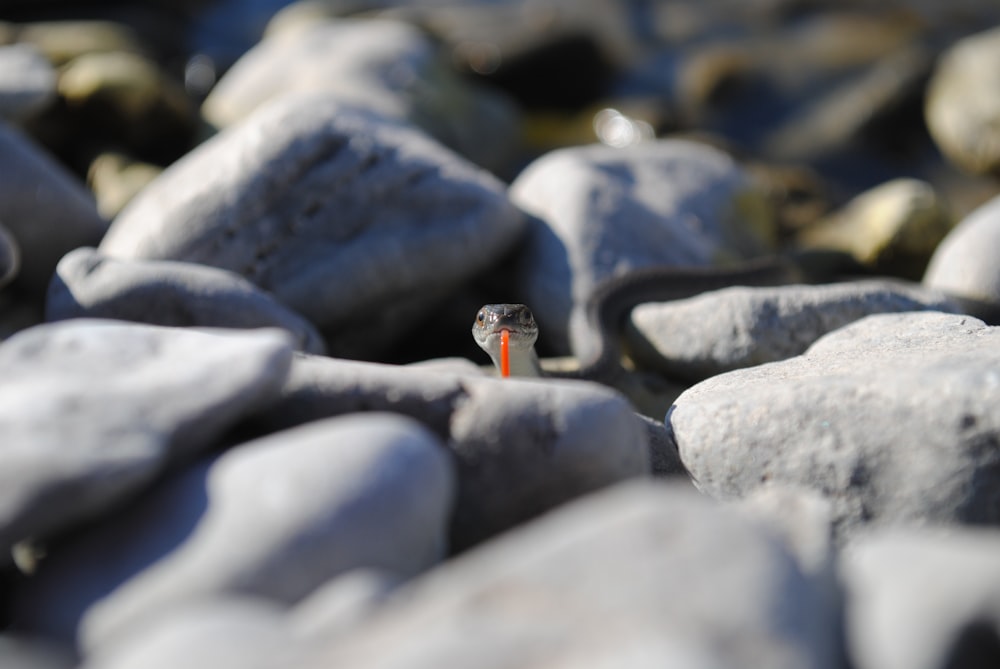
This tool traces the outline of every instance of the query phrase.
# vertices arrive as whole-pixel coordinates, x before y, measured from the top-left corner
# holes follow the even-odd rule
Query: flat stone
[[[983,528],[924,528],[879,532],[860,538],[845,550],[841,570],[846,596],[846,635],[852,666],[858,669],[937,669],[943,667],[990,667],[1000,662],[1000,530]]]
[[[16,276],[20,268],[20,250],[16,241],[8,230],[0,224],[0,288],[11,282]]]
[[[501,173],[510,166],[518,145],[518,113],[514,104],[496,90],[474,85],[471,79],[460,79],[429,35],[411,23],[381,19],[342,19],[320,20],[316,18],[287,30],[269,30],[267,37],[241,57],[218,82],[203,104],[204,118],[222,128],[242,119],[266,101],[294,92],[327,92],[346,103],[375,110],[389,117],[408,120],[479,165]]]
[[[821,338],[797,358],[715,376],[687,390],[676,402],[667,416],[683,462],[702,491],[722,499],[744,498],[768,483],[814,490],[829,500],[837,538],[841,541],[867,526],[893,526],[922,524],[999,523],[1000,509],[994,502],[1000,475],[1000,418],[995,410],[1000,397],[1000,330],[967,316],[930,312],[870,316]]]
[[[28,328],[0,344],[0,481],[0,546],[5,557],[16,542],[41,537],[118,507],[144,487],[171,462],[188,458],[205,448],[246,413],[274,395],[284,380],[292,353],[285,334],[269,330],[225,335],[107,321],[77,320]]]
[[[26,118],[43,109],[56,99],[56,72],[52,65],[38,49],[28,44],[15,44],[7,46],[0,46],[0,118],[15,120]]]
[[[931,259],[922,282],[928,287],[961,296],[996,304],[1000,303],[1000,256],[995,252],[1000,246],[1000,197],[996,197],[966,216],[948,235],[940,244]]]
[[[757,525],[688,489],[653,483],[630,483],[581,499],[447,564],[398,591],[366,625],[334,640],[297,665],[304,667],[345,666],[420,668],[469,665],[476,658],[488,658],[495,669],[530,666],[563,667],[835,667],[836,630],[821,595],[781,545]]]
[[[930,310],[954,311],[958,308],[941,294],[900,281],[866,280],[815,286],[798,285],[775,287],[734,287],[672,302],[643,304],[634,309],[626,330],[626,337],[631,356],[642,366],[676,378],[699,380],[732,370],[785,359],[801,354],[820,337],[863,317],[880,313]]]
[[[36,296],[43,295],[58,261],[67,252],[80,246],[97,245],[107,228],[107,223],[99,216],[92,196],[74,176],[19,131],[0,123],[0,172],[6,176],[0,181],[0,221],[12,235],[21,250],[21,269],[16,284]]]
[[[578,352],[591,335],[586,330],[583,307],[597,282],[639,267],[658,265],[709,265],[721,259],[746,256],[765,251],[771,231],[771,220],[763,193],[729,156],[707,145],[681,140],[660,140],[620,149],[597,145],[551,151],[528,166],[511,185],[511,199],[532,216],[520,277],[521,300],[532,307],[547,343],[560,354],[566,354],[569,344]]]
[[[358,411],[393,411],[414,417],[440,436],[454,455],[458,473],[457,499],[451,527],[451,545],[460,549],[486,539],[576,497],[626,479],[650,474],[647,427],[622,396],[594,383],[488,378],[317,357],[297,356],[281,399],[256,414],[255,423],[266,432],[334,415]]]
[[[442,301],[444,295],[506,253],[523,229],[523,215],[508,201],[503,183],[466,162],[415,129],[369,111],[346,107],[330,95],[285,96],[257,110],[250,118],[210,139],[173,165],[145,189],[117,217],[100,246],[102,253],[128,259],[173,259],[219,267],[240,274],[316,324],[326,336],[331,354],[364,357],[409,334],[406,325]]]
[[[49,288],[46,304],[46,320],[53,321],[74,318],[103,318],[170,326],[190,326],[247,329],[267,327],[281,328],[291,334],[296,349],[317,354],[324,353],[324,344],[314,326],[242,277],[228,271],[202,265],[171,261],[133,261],[110,258],[91,248],[84,247],[70,252],[60,262]]]
[[[60,638],[75,637],[88,652],[121,642],[146,619],[151,620],[170,608],[209,597],[245,594],[288,605],[305,597],[336,575],[360,568],[377,568],[408,578],[434,564],[445,554],[447,525],[452,507],[454,476],[449,456],[435,437],[414,421],[392,414],[371,414],[320,421],[235,446],[214,460],[202,462],[173,477],[123,511],[57,548],[19,594],[18,619],[24,627]]]

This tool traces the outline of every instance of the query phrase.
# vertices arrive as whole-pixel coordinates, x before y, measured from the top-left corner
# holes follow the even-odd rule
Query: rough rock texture
[[[16,283],[34,295],[43,295],[58,260],[67,252],[79,246],[97,245],[108,225],[98,214],[92,197],[80,183],[41,149],[17,130],[0,123],[0,174],[5,175],[0,181],[0,222],[11,233],[21,250],[21,270]]]
[[[374,567],[409,577],[434,564],[445,554],[447,525],[453,499],[454,475],[448,455],[436,438],[414,421],[396,415],[375,413],[316,422],[236,446],[215,460],[194,466],[163,483],[128,509],[76,539],[59,546],[20,593],[18,615],[22,625],[64,637],[77,633],[84,648],[94,649],[126,634],[132,624],[179,604],[218,594],[251,594],[288,604],[303,598],[333,576],[361,567]]]
[[[996,249],[1000,247],[1000,197],[996,197],[971,213],[959,223],[936,249],[922,281],[926,286],[960,296],[998,304],[1000,300],[1000,265],[997,261]]]
[[[789,358],[802,353],[815,341],[825,334],[866,316],[880,313],[930,310],[955,311],[956,307],[940,294],[900,281],[871,280],[815,286],[786,286],[771,288],[733,287],[681,301],[642,304],[634,309],[625,334],[631,355],[641,365],[673,377],[699,380],[731,370]]]
[[[58,265],[47,295],[46,319],[51,321],[83,317],[114,319],[168,326],[190,326],[246,329],[268,327],[282,328],[293,336],[296,349],[315,354],[324,353],[324,343],[313,325],[238,275],[221,269],[188,263],[168,261],[129,261],[110,258],[91,248],[81,248],[67,254]]]
[[[728,155],[706,145],[680,140],[663,140],[621,149],[604,146],[585,146],[550,152],[529,165],[511,185],[511,199],[532,216],[520,279],[524,302],[532,306],[548,343],[564,354],[568,338],[575,351],[582,347],[578,341],[585,338],[582,308],[597,282],[635,268],[653,265],[707,265],[724,258],[762,252],[769,237],[771,220],[762,193]]]
[[[400,21],[365,19],[334,20],[317,20],[288,31],[275,31],[239,59],[220,80],[205,101],[202,112],[209,121],[223,128],[243,118],[264,102],[292,92],[328,92],[343,101],[379,111],[387,116],[409,120],[475,163],[497,171],[508,167],[516,144],[518,115],[513,105],[497,92],[458,78],[429,36],[417,27]]]
[[[172,461],[190,457],[209,444],[250,410],[275,395],[287,373],[292,353],[287,336],[276,329],[226,335],[106,321],[76,320],[30,328],[0,344],[0,521],[0,543],[6,556],[15,542],[43,536],[115,507],[146,485]]]
[[[925,113],[928,129],[942,152],[953,162],[964,169],[974,173],[995,172],[1000,168],[1000,139],[997,128],[1000,117],[1000,74],[994,65],[1000,54],[1000,28],[993,28],[961,40],[950,48],[939,61],[927,91]]]
[[[1000,531],[993,529],[924,528],[917,530],[883,532],[861,537],[845,551],[841,569],[847,600],[846,621],[848,646],[853,666],[859,669],[909,669],[982,668],[1000,665]]]
[[[281,398],[256,416],[257,425],[269,431],[325,417],[358,411],[393,411],[417,418],[445,441],[454,455],[458,473],[458,492],[451,533],[453,547],[460,548],[481,541],[577,496],[629,478],[647,475],[650,469],[646,426],[621,396],[597,384],[485,378],[366,363],[302,356],[296,359]]]
[[[16,44],[0,47],[0,118],[15,120],[25,118],[47,106],[56,98],[56,71],[39,50],[29,44]]]
[[[380,344],[407,336],[406,324],[441,300],[441,295],[502,256],[523,229],[522,215],[508,201],[503,183],[461,159],[412,128],[369,111],[346,107],[330,96],[287,96],[263,107],[242,122],[205,143],[166,170],[124,209],[100,245],[101,252],[122,258],[171,259],[211,265],[241,274],[317,325],[327,335],[330,353],[364,355]]]
[[[488,658],[490,667],[720,667],[724,666],[835,667],[835,638],[816,585],[801,574],[785,549],[758,526],[688,490],[662,484],[634,482],[582,499],[463,557],[404,588],[366,626],[332,642],[298,666],[428,667],[469,666]]]
[[[1000,328],[991,328],[969,316],[928,313],[871,316],[821,338],[801,357],[713,377],[691,388],[678,399],[667,416],[682,459],[700,489],[719,498],[745,497],[768,482],[812,489],[830,499],[833,520],[840,540],[864,526],[933,523],[1000,523],[1000,447],[1000,416],[995,409],[1000,398]]]

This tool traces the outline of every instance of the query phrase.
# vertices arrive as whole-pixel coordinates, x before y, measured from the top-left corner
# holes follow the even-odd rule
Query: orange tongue
[[[509,330],[501,330],[500,335],[501,337],[500,344],[501,377],[506,378],[510,376],[509,351]]]

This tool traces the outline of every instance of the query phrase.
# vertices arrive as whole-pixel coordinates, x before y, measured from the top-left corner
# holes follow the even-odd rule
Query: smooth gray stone
[[[463,548],[483,540],[576,497],[611,484],[650,473],[646,425],[621,395],[595,383],[493,378],[425,371],[421,369],[298,355],[280,399],[256,414],[257,425],[267,432],[325,417],[358,411],[392,411],[415,417],[442,438],[454,455],[458,473],[457,500],[451,527],[452,547]]]
[[[398,591],[376,618],[351,634],[337,638],[298,667],[363,666],[370,669],[481,666],[484,657],[492,669],[523,667],[749,667],[834,669],[837,639],[821,594],[780,544],[759,526],[687,488],[637,481],[580,499],[447,564]]]
[[[285,622],[290,635],[306,641],[328,641],[336,635],[349,633],[378,611],[402,582],[399,576],[385,570],[367,569],[358,569],[335,578],[320,587],[289,611]]]
[[[16,276],[20,269],[20,249],[10,232],[0,224],[0,288],[11,282]]]
[[[196,601],[184,606],[177,606],[143,624],[121,641],[86,658],[80,669],[209,669],[277,669],[291,666],[289,640],[282,626],[283,618],[281,607],[247,597],[229,597]]]
[[[1000,197],[995,197],[965,217],[942,241],[931,258],[923,279],[923,285],[960,296],[1000,304],[1000,214]]]
[[[248,329],[266,327],[277,327],[289,332],[294,339],[296,349],[315,354],[325,353],[322,338],[310,323],[238,275],[221,269],[188,263],[167,261],[132,261],[110,258],[91,248],[84,247],[70,252],[59,263],[49,289],[46,305],[46,320],[52,321],[82,317],[114,319],[168,326],[191,326]]]
[[[865,527],[933,523],[999,523],[1000,509],[995,503],[1000,474],[996,466],[1000,436],[1000,330],[968,316],[926,312],[869,316],[819,339],[802,357],[714,376],[681,394],[667,416],[683,462],[701,490],[722,499],[744,498],[768,483],[810,489],[828,498],[838,541]]]
[[[56,99],[57,93],[57,74],[55,69],[45,56],[35,46],[28,44],[14,44],[0,47],[0,119],[19,120],[30,116],[34,113],[40,111]]]
[[[509,202],[503,183],[460,158],[412,127],[372,112],[343,105],[333,95],[284,95],[211,139],[168,168],[118,215],[100,246],[102,254],[131,259],[173,259],[224,268],[240,274],[313,322],[326,336],[331,354],[361,358],[409,334],[407,325],[441,302],[443,296],[505,254],[523,229],[523,215]]]
[[[203,113],[208,121],[222,128],[238,121],[269,100],[294,92],[330,92],[346,103],[372,109],[391,117],[409,121],[475,163],[499,173],[510,166],[518,148],[520,116],[515,105],[497,90],[475,85],[472,80],[459,78],[438,45],[426,32],[410,23],[395,20],[342,18],[331,20],[314,20],[310,24],[270,34],[241,57],[220,79],[204,102]]]
[[[759,254],[765,250],[771,223],[763,192],[727,154],[703,144],[682,140],[660,140],[621,149],[598,145],[568,148],[547,153],[527,167],[511,185],[511,199],[532,216],[521,269],[519,299],[532,308],[547,342],[559,353],[586,350],[589,339],[583,312],[588,297],[598,282],[636,268],[657,265],[709,265],[723,257]]]
[[[77,666],[75,655],[70,648],[50,640],[25,637],[15,634],[5,633],[0,636],[0,665],[5,669],[72,669]]]
[[[408,577],[432,566],[445,555],[448,519],[453,505],[454,471],[447,452],[433,435],[413,420],[393,414],[370,414],[319,421],[233,447],[215,460],[202,463],[163,483],[129,508],[54,550],[19,593],[17,617],[25,627],[59,638],[75,637],[88,652],[127,637],[132,626],[173,606],[220,595],[247,594],[286,604],[298,601],[335,576],[361,567],[382,569]]]
[[[61,257],[74,248],[97,244],[107,229],[108,223],[98,214],[94,198],[75,177],[20,132],[0,122],[0,209],[0,221],[13,236],[21,250],[21,268],[17,281],[18,285],[34,295],[43,296],[56,265]]]
[[[626,330],[627,343],[632,357],[643,366],[677,378],[699,380],[732,370],[785,359],[801,354],[815,341],[825,334],[866,316],[879,313],[929,310],[955,311],[956,307],[939,293],[900,281],[867,280],[836,284],[809,286],[800,285],[755,288],[735,287],[672,302],[643,304],[634,309]]]
[[[0,549],[5,557],[14,543],[62,529],[122,504],[146,485],[171,462],[197,454],[254,407],[275,396],[288,371],[292,352],[286,335],[276,330],[218,334],[97,320],[77,320],[39,326],[18,333],[0,345],[0,513]]]
[[[880,532],[859,538],[844,551],[841,568],[847,603],[846,616],[847,644],[855,669],[945,669],[953,667],[986,668],[1000,665],[1000,530],[979,528],[923,528]]]

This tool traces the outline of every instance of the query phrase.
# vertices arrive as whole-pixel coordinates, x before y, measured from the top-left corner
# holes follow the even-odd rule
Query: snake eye
[[[476,322],[481,325],[485,322],[485,310],[481,310],[477,313],[476,318]]]

